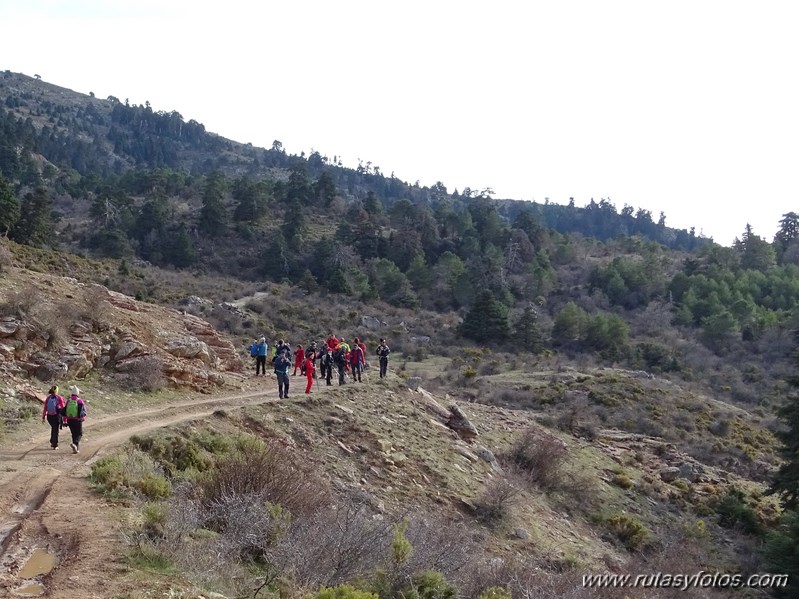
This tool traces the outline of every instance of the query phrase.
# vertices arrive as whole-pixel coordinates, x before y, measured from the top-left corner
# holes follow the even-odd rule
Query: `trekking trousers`
[[[259,372],[265,376],[266,374],[266,356],[256,356],[256,377],[259,373]]]
[[[77,420],[69,419],[67,422],[69,428],[71,432],[72,439],[72,443],[77,447],[79,447],[79,444],[82,437],[82,426],[83,422],[81,420]]]
[[[380,378],[383,378],[387,376],[388,357],[381,357],[379,358],[380,368]]]
[[[307,372],[307,384],[305,393],[308,394],[310,393],[313,383],[313,373],[311,372]]]
[[[281,399],[288,396],[289,388],[289,376],[287,372],[283,373],[278,372],[280,373],[276,373],[278,383],[279,397]]]
[[[62,419],[60,415],[56,414],[52,415],[48,414],[46,417],[47,421],[51,428],[50,443],[51,447],[54,448],[58,447],[59,439],[59,431]]]

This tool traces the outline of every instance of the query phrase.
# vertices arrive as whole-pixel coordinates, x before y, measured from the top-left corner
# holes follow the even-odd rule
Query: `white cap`
[[[80,395],[80,389],[76,386],[72,386],[70,390],[71,394],[76,396]]]

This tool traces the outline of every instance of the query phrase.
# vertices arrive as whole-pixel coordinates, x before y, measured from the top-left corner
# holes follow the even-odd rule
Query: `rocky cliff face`
[[[18,270],[0,274],[0,378],[35,378],[44,383],[79,380],[100,368],[104,373],[124,377],[145,387],[156,383],[205,391],[224,383],[224,373],[241,372],[244,366],[232,343],[201,318],[175,310],[140,302],[96,284],[84,284],[75,280]]]

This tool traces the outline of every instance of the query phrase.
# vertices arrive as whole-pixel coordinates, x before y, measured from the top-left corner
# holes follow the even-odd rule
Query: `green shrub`
[[[334,587],[323,587],[315,594],[315,599],[378,599],[377,595],[370,592],[357,589],[349,585],[344,584]]]
[[[486,589],[478,595],[477,599],[512,599],[512,594],[510,590],[504,587],[491,587]]]
[[[720,499],[718,503],[714,506],[716,512],[719,516],[719,524],[727,528],[738,527],[746,533],[758,535],[763,533],[763,528],[754,510],[747,504],[744,492],[736,487],[731,487],[725,496]]]
[[[101,488],[106,491],[113,491],[125,485],[125,477],[123,472],[121,460],[119,456],[109,456],[99,460],[93,464],[90,476],[90,481]]]
[[[449,583],[441,573],[436,571],[428,571],[413,576],[411,583],[403,588],[400,596],[404,599],[455,599],[459,596],[457,590],[453,585]]]
[[[613,476],[612,483],[621,488],[626,490],[631,489],[634,485],[633,481],[624,473],[618,473]]]
[[[163,475],[152,473],[145,473],[143,477],[133,483],[133,486],[146,497],[149,499],[164,498],[169,496],[171,492],[171,484]]]
[[[601,514],[597,514],[592,517],[593,521],[601,525],[623,543],[628,550],[632,551],[643,547],[649,539],[649,532],[646,528],[636,517],[625,514],[615,514],[611,515]]]

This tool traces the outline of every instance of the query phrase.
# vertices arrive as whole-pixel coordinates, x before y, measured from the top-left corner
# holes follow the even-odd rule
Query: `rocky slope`
[[[48,383],[57,383],[63,387],[90,377],[106,377],[123,384],[127,381],[141,388],[183,387],[206,392],[223,384],[226,375],[241,372],[244,365],[232,343],[201,318],[172,309],[144,303],[96,284],[86,284],[73,279],[43,274],[21,269],[6,268],[0,276],[0,378],[20,388],[39,391]]]

